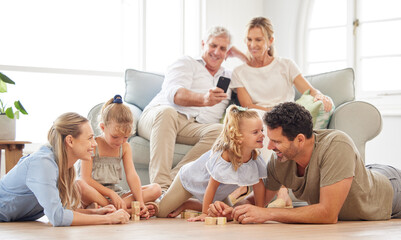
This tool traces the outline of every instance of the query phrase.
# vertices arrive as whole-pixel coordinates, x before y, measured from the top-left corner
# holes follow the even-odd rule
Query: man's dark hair
[[[309,139],[312,135],[313,131],[313,126],[312,117],[308,110],[307,110],[302,106],[296,103],[292,102],[286,102],[278,105],[273,108],[270,112],[266,112],[264,116],[264,121],[268,128],[275,129],[282,126],[282,134],[287,137],[292,142],[296,136],[300,133],[304,135]]]

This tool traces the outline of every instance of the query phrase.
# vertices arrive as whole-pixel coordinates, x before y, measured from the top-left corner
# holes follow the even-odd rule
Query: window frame
[[[391,91],[362,91],[361,87],[362,79],[361,80],[360,57],[358,54],[358,41],[360,41],[360,37],[358,34],[358,28],[354,29],[354,23],[355,19],[358,19],[358,15],[357,0],[347,1],[347,66],[352,67],[355,72],[355,79],[356,99],[366,101],[371,103],[378,107],[382,114],[387,115],[401,115],[401,90]],[[309,34],[310,29],[309,26],[311,19],[313,8],[314,0],[305,0],[300,5],[300,10],[298,18],[298,29],[297,34],[300,40],[300,44],[296,52],[296,58],[299,64],[307,75],[309,64],[307,59]],[[374,22],[378,22],[381,20],[377,20]],[[354,31],[356,31],[356,35],[354,35]]]

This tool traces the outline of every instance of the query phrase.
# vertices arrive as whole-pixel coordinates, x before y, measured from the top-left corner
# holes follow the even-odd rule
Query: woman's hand
[[[314,98],[314,102],[319,101],[319,100],[323,102],[324,108],[325,111],[327,112],[331,111],[332,107],[332,103],[329,97],[326,96],[320,93],[318,94],[316,94]]]
[[[122,209],[127,210],[126,204],[125,203],[123,199],[115,192],[114,192],[109,196],[113,204],[116,208],[117,209]]]
[[[108,219],[109,217],[109,223],[112,224],[126,223],[129,222],[130,216],[125,210],[121,209],[118,210],[112,213],[105,215]]]
[[[226,58],[226,59],[231,57],[235,57],[241,60],[242,62],[247,63],[249,62],[249,60],[246,55],[239,50],[239,49],[234,46],[233,46],[227,51]]]
[[[116,207],[115,209],[114,205],[110,205],[112,204],[108,205],[107,206],[96,209],[95,210],[95,214],[102,215],[103,215],[115,212],[116,211]]]

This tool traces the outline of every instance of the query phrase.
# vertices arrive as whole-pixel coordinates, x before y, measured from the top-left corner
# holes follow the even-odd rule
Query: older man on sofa
[[[178,171],[183,165],[196,159],[211,148],[215,140],[222,130],[222,126],[219,122],[229,102],[230,90],[226,93],[220,88],[216,88],[216,85],[220,76],[229,77],[231,73],[224,69],[221,65],[225,58],[230,45],[231,37],[228,31],[222,27],[212,27],[202,42],[202,58],[196,59],[186,56],[179,59],[168,68],[161,90],[145,109],[138,123],[138,134],[150,141],[150,154],[149,175],[151,183],[158,183],[163,190],[167,190]],[[172,170],[174,148],[175,142],[194,146]]]

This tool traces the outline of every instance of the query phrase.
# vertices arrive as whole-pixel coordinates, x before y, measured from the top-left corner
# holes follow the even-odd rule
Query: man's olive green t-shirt
[[[314,148],[310,161],[305,170],[304,176],[298,176],[296,162],[291,160],[284,162],[277,161],[274,153],[267,166],[267,178],[265,182],[266,189],[276,191],[283,185],[292,190],[295,196],[299,199],[308,202],[308,204],[315,204],[319,203],[319,198],[320,188],[334,184],[346,178],[353,177],[351,188],[342,208],[339,214],[339,220],[383,220],[391,218],[392,208],[393,190],[390,182],[383,174],[366,169],[358,151],[350,137],[341,131],[335,130],[314,130],[315,141]]]

